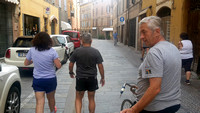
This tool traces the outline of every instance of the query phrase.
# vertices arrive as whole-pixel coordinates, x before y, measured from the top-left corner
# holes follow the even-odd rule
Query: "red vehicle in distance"
[[[79,31],[65,30],[61,32],[63,33],[61,34],[68,35],[69,35],[74,44],[74,48],[76,48],[80,47],[81,43],[80,42],[80,35]]]

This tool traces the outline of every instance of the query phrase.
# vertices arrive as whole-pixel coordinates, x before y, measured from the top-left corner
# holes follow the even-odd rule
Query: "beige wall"
[[[58,23],[59,17],[59,12],[58,8],[48,3],[43,0],[21,0],[20,3],[21,7],[20,24],[20,35],[23,35],[23,14],[28,14],[26,15],[34,16],[40,18],[40,31],[44,31],[44,17],[47,17],[48,19],[48,26],[47,24],[48,33],[51,34],[51,27],[50,23],[51,23],[49,20],[52,15],[53,15],[58,19],[56,24],[55,25],[55,33],[58,34],[59,32],[59,21]],[[45,14],[45,10],[47,6],[48,7],[50,8],[50,13],[49,15]]]
[[[74,19],[72,23],[72,28],[73,28],[77,30],[81,29],[80,28],[80,3],[79,5],[78,0],[73,0],[74,12]]]
[[[80,22],[81,25],[80,26],[82,31],[90,32],[88,31],[92,29],[93,18],[92,13],[92,3],[90,2],[91,3],[82,4],[80,7],[80,16],[81,24]]]
[[[20,34],[19,30],[20,31],[19,29],[19,24],[20,26],[19,22],[20,24],[19,18],[19,14],[20,10],[19,5],[16,5],[15,8],[14,14],[12,18],[14,19],[12,19],[13,23],[12,21],[13,25],[13,42],[18,38],[16,37],[20,36],[19,32]]]

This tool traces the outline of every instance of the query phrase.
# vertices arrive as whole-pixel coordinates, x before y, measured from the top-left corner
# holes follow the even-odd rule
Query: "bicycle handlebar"
[[[124,83],[121,89],[120,94],[122,95],[125,90],[125,87],[128,86],[130,87],[130,91],[135,95],[137,95],[137,93],[135,92],[138,87],[134,84],[132,85],[128,83]]]

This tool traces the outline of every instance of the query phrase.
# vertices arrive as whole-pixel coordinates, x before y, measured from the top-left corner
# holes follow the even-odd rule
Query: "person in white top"
[[[190,41],[187,33],[181,33],[180,36],[180,38],[183,40],[179,41],[178,47],[181,55],[182,61],[182,68],[186,69],[185,70],[186,76],[186,81],[185,81],[188,85],[190,84],[191,70],[191,66],[193,59],[193,45],[191,41]]]

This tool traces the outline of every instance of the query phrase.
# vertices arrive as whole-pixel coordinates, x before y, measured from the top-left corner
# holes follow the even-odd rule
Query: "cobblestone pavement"
[[[100,50],[104,60],[105,76],[106,83],[104,87],[99,86],[99,90],[97,90],[95,99],[96,99],[96,113],[119,113],[121,104],[122,101],[127,98],[134,98],[127,87],[124,93],[120,98],[120,90],[124,82],[135,83],[137,78],[138,71],[138,67],[141,63],[140,59],[141,53],[128,46],[124,46],[123,44],[118,44],[118,46],[114,46],[112,40],[95,40],[94,38],[92,46]],[[58,109],[58,113],[75,113],[74,107],[75,89],[75,80],[70,78],[68,74],[68,68],[69,60],[62,68],[57,71],[57,76],[58,84],[56,94],[56,105]],[[200,113],[200,82],[197,78],[194,72],[192,75],[192,81],[191,79],[192,84],[188,86],[184,82],[185,77],[186,76],[182,75],[181,87],[182,91],[182,103],[181,108],[177,113]],[[35,101],[34,92],[27,97],[27,101],[25,105],[24,104],[21,110],[21,113],[34,113],[35,109]],[[87,93],[84,98],[83,105],[83,113],[88,113],[88,106]],[[46,99],[45,102],[45,113],[49,113],[48,104]],[[100,75],[98,75],[98,79],[100,80]]]
[[[141,54],[141,53],[136,51],[132,48],[127,46],[125,46],[122,44],[118,44],[118,46],[113,46],[113,41],[109,40],[94,40],[93,42],[93,46],[99,50],[103,56],[104,62],[103,62],[105,70],[105,77],[106,83],[104,87],[99,86],[101,87],[96,92],[96,112],[94,113],[119,113],[120,111],[121,102],[126,98],[131,98],[133,97],[128,88],[125,91],[121,98],[120,97],[120,90],[124,82],[133,83],[135,83],[137,78],[138,72],[138,68],[141,62],[140,60]],[[191,85],[187,85],[184,83],[185,77],[183,74],[181,84],[182,94],[181,98],[182,102],[181,107],[178,113],[200,113],[200,80],[197,79],[197,76],[193,72],[191,81],[192,83]],[[87,95],[85,95],[84,100],[84,108],[83,112],[85,113],[89,113],[88,110],[88,102]],[[98,77],[99,77],[100,80],[100,74]]]

